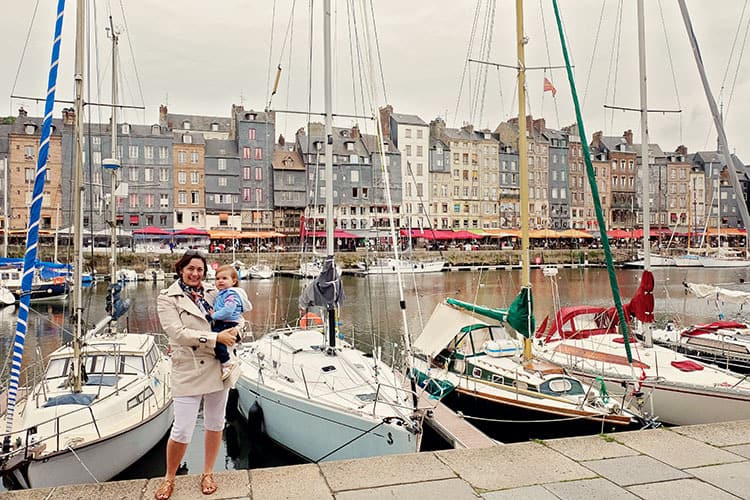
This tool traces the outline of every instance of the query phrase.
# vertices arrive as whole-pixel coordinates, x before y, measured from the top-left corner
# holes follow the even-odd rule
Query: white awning
[[[442,349],[446,347],[455,336],[459,334],[461,329],[470,325],[487,325],[487,323],[463,311],[441,302],[437,305],[419,337],[418,337],[413,346],[415,350],[434,358]]]

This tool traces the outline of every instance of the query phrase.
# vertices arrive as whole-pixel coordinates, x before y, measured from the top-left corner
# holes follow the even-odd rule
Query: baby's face
[[[219,272],[216,276],[215,281],[217,288],[221,290],[232,287],[236,284],[235,283],[234,279],[229,272]]]

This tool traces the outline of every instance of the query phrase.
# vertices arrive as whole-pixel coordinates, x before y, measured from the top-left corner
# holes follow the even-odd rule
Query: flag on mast
[[[549,79],[546,77],[544,77],[544,92],[550,91],[552,93],[553,97],[553,99],[556,95],[556,89]]]

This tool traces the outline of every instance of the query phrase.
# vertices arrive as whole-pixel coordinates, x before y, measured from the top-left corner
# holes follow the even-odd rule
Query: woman
[[[217,292],[213,285],[204,285],[203,280],[207,266],[205,256],[194,250],[188,250],[175,264],[175,271],[179,279],[169,287],[161,291],[157,301],[160,324],[168,336],[172,355],[172,389],[175,419],[167,445],[166,456],[166,475],[155,495],[156,500],[167,500],[172,494],[177,469],[184,455],[193,433],[200,404],[203,399],[204,406],[205,448],[204,467],[200,482],[201,492],[207,496],[218,490],[212,472],[221,441],[228,390],[239,378],[239,369],[227,379],[222,381],[221,364],[214,354],[214,347],[218,341],[230,347],[234,345],[238,333],[235,327],[216,333],[212,332],[208,314]]]

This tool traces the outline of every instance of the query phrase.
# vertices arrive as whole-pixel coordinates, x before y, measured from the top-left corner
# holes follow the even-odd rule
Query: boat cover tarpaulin
[[[327,309],[332,309],[344,301],[344,291],[340,281],[340,277],[334,265],[334,256],[326,256],[321,273],[301,292],[299,299],[299,304],[300,308],[305,309],[316,306],[324,307]]]
[[[508,313],[508,324],[514,328],[519,333],[529,339],[535,330],[535,321],[533,309],[533,298],[530,287],[523,287],[509,308]]]
[[[686,289],[699,298],[705,298],[709,297],[729,303],[742,305],[746,304],[750,304],[750,292],[748,292],[723,288],[712,285],[691,283],[685,283],[684,285]]]
[[[488,324],[467,313],[441,302],[437,304],[430,318],[423,328],[422,332],[415,342],[413,346],[415,350],[434,358],[442,349],[446,347],[455,336],[459,334],[462,328],[472,325],[486,325]]]

